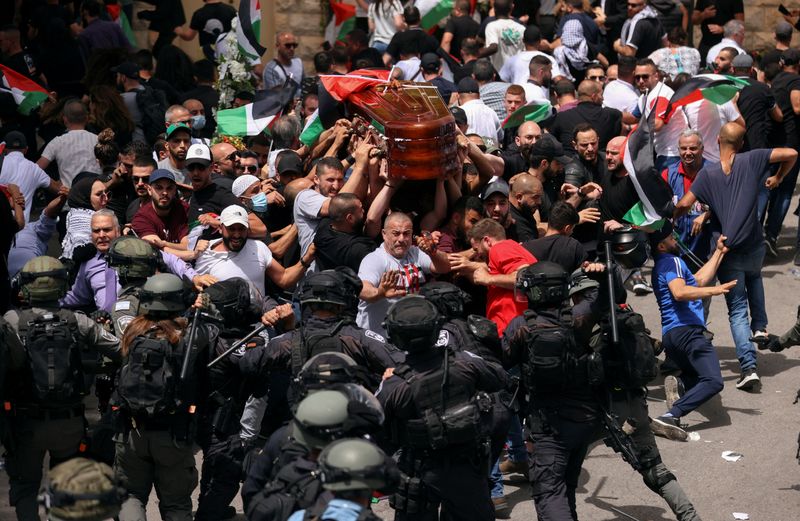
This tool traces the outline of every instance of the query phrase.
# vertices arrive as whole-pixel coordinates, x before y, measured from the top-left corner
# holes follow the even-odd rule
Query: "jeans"
[[[698,407],[723,389],[723,382],[718,357],[712,344],[703,334],[704,328],[697,326],[679,326],[669,330],[663,337],[663,344],[668,357],[680,367],[681,371],[680,378],[684,385],[686,392],[673,406],[669,411],[676,418],[684,416]]]
[[[796,162],[785,178],[778,187],[769,192],[769,207],[767,211],[765,226],[765,231],[768,238],[775,239],[779,236],[785,216],[786,216],[790,207],[791,200],[798,176],[798,172],[800,169],[800,163]],[[800,244],[800,234],[798,242]]]
[[[499,468],[500,459],[499,458],[494,461],[489,477],[489,483],[491,488],[490,492],[491,498],[502,498],[504,495],[504,489],[502,473]]]
[[[717,272],[720,283],[725,283],[737,279],[737,283],[725,296],[732,335],[735,343],[736,353],[742,371],[756,368],[756,348],[749,339],[753,331],[766,330],[767,322],[763,282],[761,274],[761,269],[766,248],[761,244],[752,251],[744,252],[730,252],[726,254]],[[752,322],[748,315],[748,308],[752,318]]]
[[[388,43],[385,43],[380,41],[376,41],[370,46],[377,50],[382,54],[386,53],[385,52],[388,47]]]
[[[522,427],[519,416],[517,414],[513,414],[511,420],[511,425],[508,434],[508,458],[514,462],[522,462],[527,461],[528,457],[527,449],[525,445]]]

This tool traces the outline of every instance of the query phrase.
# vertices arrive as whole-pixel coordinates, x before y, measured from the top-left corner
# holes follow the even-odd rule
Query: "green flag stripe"
[[[453,0],[440,0],[435,6],[422,17],[420,26],[425,30],[429,29],[437,24],[445,17],[449,14],[453,7]]]
[[[723,84],[708,88],[706,88],[701,90],[703,98],[717,105],[723,104],[733,99],[736,94],[740,89],[738,85]]]
[[[48,95],[44,93],[36,91],[29,91],[24,93],[24,97],[18,107],[18,112],[24,115],[29,115],[31,111],[37,107],[47,99]]]
[[[339,29],[339,33],[336,37],[338,41],[344,41],[346,37],[355,27],[356,17],[351,17],[344,21]]]
[[[316,113],[312,116],[313,120],[308,124],[306,126],[302,132],[299,139],[305,145],[310,147],[315,143],[324,130],[323,124]]]
[[[509,116],[503,124],[503,129],[517,127],[526,121],[532,121],[537,122],[541,121],[549,116],[551,112],[551,105],[548,103],[544,103],[540,104],[533,104],[524,106],[518,109]]]
[[[371,125],[380,133],[385,135],[385,127],[377,121],[373,119],[371,121]]]
[[[247,135],[247,123],[248,117],[247,110],[247,106],[237,107],[237,108],[222,110],[218,112],[216,117],[217,121],[217,132],[221,135],[238,136]]]

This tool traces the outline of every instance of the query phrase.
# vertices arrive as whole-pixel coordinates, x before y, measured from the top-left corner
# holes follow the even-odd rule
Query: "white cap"
[[[193,144],[188,149],[185,163],[187,167],[191,164],[200,164],[207,168],[211,163],[211,153],[209,147],[204,144]]]
[[[242,206],[236,205],[230,205],[224,209],[219,216],[219,219],[223,226],[229,227],[235,224],[240,224],[249,229],[249,224],[247,211]]]
[[[255,176],[250,174],[246,174],[238,177],[233,181],[231,190],[235,197],[241,197],[244,192],[251,186],[255,183],[261,181]]]

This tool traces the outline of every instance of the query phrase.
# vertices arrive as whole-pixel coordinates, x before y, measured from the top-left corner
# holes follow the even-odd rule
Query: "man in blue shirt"
[[[715,273],[728,249],[724,244],[726,236],[720,236],[714,252],[708,262],[693,275],[680,257],[680,250],[671,224],[667,223],[659,230],[650,235],[651,248],[655,263],[652,275],[652,286],[661,312],[662,328],[662,342],[668,357],[676,363],[682,371],[680,384],[674,376],[668,376],[665,380],[669,412],[652,420],[653,433],[674,433],[680,418],[690,412],[722,390],[723,384],[718,357],[710,340],[704,336],[705,326],[702,298],[724,294],[736,285],[736,280],[715,286],[705,286],[714,280]],[[678,390],[681,382],[687,392],[680,397]]]

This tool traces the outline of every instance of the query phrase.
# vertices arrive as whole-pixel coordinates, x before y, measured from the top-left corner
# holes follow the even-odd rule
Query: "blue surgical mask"
[[[268,203],[266,194],[260,192],[250,198],[250,204],[253,211],[258,212],[263,212],[267,211]]]
[[[191,126],[193,130],[197,130],[197,131],[201,130],[205,127],[206,121],[205,115],[201,114],[192,116],[191,120],[192,120]]]

